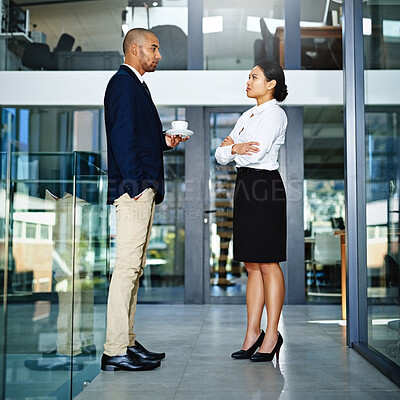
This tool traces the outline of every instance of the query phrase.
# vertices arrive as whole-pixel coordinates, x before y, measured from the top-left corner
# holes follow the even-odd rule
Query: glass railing
[[[8,167],[4,170],[7,158],[2,156],[0,192],[1,202],[0,217],[10,224],[3,222],[2,233],[9,229],[10,235],[8,245],[8,266],[2,261],[1,270],[9,272],[7,281],[1,276],[2,299],[6,313],[4,320],[5,345],[3,351],[6,361],[2,377],[4,384],[4,398],[74,398],[99,372],[98,350],[103,346],[105,328],[105,301],[107,289],[109,221],[106,203],[106,173],[98,167],[100,157],[99,153],[34,153],[14,152],[9,154]],[[95,303],[104,308],[96,319]],[[9,209],[5,209],[6,201],[9,201]],[[3,245],[2,256],[6,250]]]

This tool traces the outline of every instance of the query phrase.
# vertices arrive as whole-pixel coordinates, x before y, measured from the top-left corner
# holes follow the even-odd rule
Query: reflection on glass
[[[76,150],[83,151],[98,151],[104,143],[102,139],[102,127],[100,123],[102,110],[98,108],[88,108],[44,106],[38,107],[33,106],[27,107],[0,107],[0,151],[6,151],[8,142],[18,143],[18,151],[43,152],[70,151]],[[18,172],[18,178],[33,178],[37,172],[37,165],[33,163],[23,162],[21,158]]]
[[[83,380],[91,381],[99,370],[96,349],[104,342],[105,306],[94,307],[96,294],[103,303],[106,291],[108,226],[108,212],[105,203],[105,174],[96,165],[100,156],[94,152],[83,156],[74,153],[12,153],[11,174],[12,191],[10,220],[11,226],[9,272],[7,300],[7,371],[5,385],[6,398],[46,397],[57,391],[65,398],[76,395],[82,387]],[[94,326],[95,314],[99,313],[98,323]],[[79,376],[72,376],[73,371],[80,371]],[[33,172],[27,175],[25,171]]]
[[[159,38],[164,58],[159,64],[158,69],[187,69],[187,45],[188,21],[187,0],[165,0],[161,1],[139,0],[129,1],[125,0],[56,2],[22,2],[5,1],[5,21],[0,28],[0,70],[22,70],[27,69],[42,70],[117,70],[122,62],[121,36],[131,28],[138,27],[153,29]]]
[[[98,166],[99,158],[98,154],[80,152],[75,158],[75,180],[73,189],[74,253],[73,295],[74,301],[72,316],[68,315],[69,309],[63,318],[65,322],[73,323],[73,328],[71,341],[68,346],[73,356],[72,371],[78,371],[82,368],[92,367],[92,371],[85,374],[75,372],[72,377],[75,388],[83,388],[83,383],[91,381],[99,371],[99,360],[96,353],[102,354],[104,334],[95,329],[95,316],[103,318],[100,330],[104,328],[105,316],[105,304],[99,305],[96,310],[94,306],[95,294],[99,295],[103,304],[108,286],[108,262],[109,226],[108,206],[106,204],[106,192],[107,176]]]
[[[389,2],[386,4],[383,2],[374,2],[370,0],[363,3],[364,31],[364,63],[365,69],[400,69],[400,4],[397,2]]]
[[[304,107],[304,214],[305,252],[306,296],[308,302],[341,303],[341,260],[340,237],[335,235],[335,231],[344,229],[344,214],[345,210],[344,195],[344,175],[343,116],[341,107]]]
[[[236,170],[233,163],[223,166],[217,163],[214,156],[216,148],[219,147],[225,137],[229,135],[241,113],[210,113],[210,130],[211,134],[210,153],[210,201],[209,205],[210,247],[210,296],[245,296],[247,279],[244,270],[243,264],[233,260],[233,196],[236,177]]]
[[[369,315],[368,328],[368,344],[385,356],[400,365],[400,324],[400,301],[399,292],[400,288],[399,271],[399,194],[400,178],[398,166],[399,162],[399,145],[400,129],[399,122],[400,110],[389,111],[376,109],[366,112],[366,138],[367,142],[366,167],[367,190],[366,194],[367,204],[367,266]]]

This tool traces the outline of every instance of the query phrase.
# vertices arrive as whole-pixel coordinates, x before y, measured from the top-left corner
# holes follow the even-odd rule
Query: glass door
[[[244,263],[233,261],[233,197],[236,175],[236,170],[234,162],[224,166],[217,163],[214,155],[216,150],[220,145],[225,137],[228,136],[244,109],[225,110],[221,109],[209,109],[206,113],[206,132],[209,132],[209,143],[206,160],[209,171],[209,178],[206,182],[206,206],[204,223],[205,229],[205,240],[204,245],[206,269],[210,272],[206,277],[209,288],[210,303],[245,303],[247,277],[244,267]]]
[[[368,20],[372,30],[364,34],[365,90],[365,162],[366,238],[361,248],[366,248],[366,262],[360,271],[365,278],[360,283],[360,292],[363,296],[360,304],[365,304],[366,319],[361,321],[361,344],[367,346],[367,358],[378,365],[378,367],[399,385],[400,367],[400,224],[399,218],[400,176],[399,164],[400,160],[400,99],[398,93],[385,91],[384,87],[394,80],[392,75],[400,66],[400,2],[381,2],[365,1],[363,5],[363,19]],[[374,104],[370,99],[378,99],[380,95],[385,95],[385,105]],[[380,86],[373,87],[374,78],[373,73],[380,73]]]
[[[366,158],[366,181],[367,251],[367,266],[368,328],[368,345],[396,364],[400,366],[400,348],[399,275],[399,167],[399,110],[395,108],[391,109],[390,108],[367,110],[365,117],[366,123],[366,139],[367,143]]]

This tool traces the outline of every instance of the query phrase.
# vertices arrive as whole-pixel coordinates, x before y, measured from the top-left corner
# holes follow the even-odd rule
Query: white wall
[[[0,104],[12,106],[26,105],[102,106],[106,84],[115,71],[0,71]],[[246,97],[245,87],[249,71],[160,71],[143,75],[150,88],[155,103],[160,106],[196,106],[253,105],[254,101]],[[341,105],[343,101],[343,71],[296,71],[290,70],[285,72],[289,93],[286,105]],[[366,71],[366,103],[376,105],[400,105],[400,70],[392,70],[374,71]]]

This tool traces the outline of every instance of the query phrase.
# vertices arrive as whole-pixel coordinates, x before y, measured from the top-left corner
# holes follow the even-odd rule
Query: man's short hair
[[[154,35],[155,34],[151,31],[147,29],[143,28],[133,28],[128,31],[124,38],[123,43],[123,51],[125,55],[129,50],[130,46],[135,43],[135,44],[139,44],[140,40],[146,36],[150,34]]]

